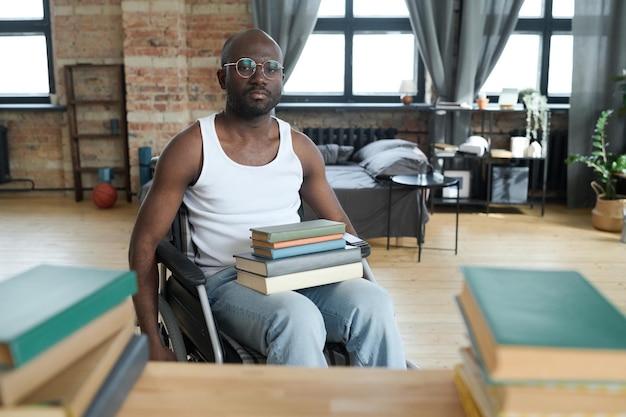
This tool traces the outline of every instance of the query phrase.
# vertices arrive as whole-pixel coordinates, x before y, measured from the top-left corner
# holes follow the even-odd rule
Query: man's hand
[[[175,361],[177,360],[173,352],[162,344],[160,343],[156,346],[150,346],[150,361]]]

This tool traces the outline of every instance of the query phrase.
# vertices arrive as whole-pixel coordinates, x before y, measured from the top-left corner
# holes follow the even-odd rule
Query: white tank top
[[[293,149],[290,124],[274,117],[279,126],[280,142],[276,158],[264,166],[248,166],[239,164],[228,157],[222,148],[215,129],[215,114],[199,119],[203,146],[203,161],[202,170],[196,183],[187,189],[183,200],[189,210],[189,219],[191,227],[191,237],[197,249],[195,262],[208,272],[212,273],[226,266],[234,264],[233,254],[251,251],[250,228],[300,221],[298,211],[300,204],[299,192],[303,179],[302,164]]]

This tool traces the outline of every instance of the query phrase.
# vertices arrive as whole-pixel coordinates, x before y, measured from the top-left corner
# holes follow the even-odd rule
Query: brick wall
[[[133,193],[139,189],[138,147],[149,146],[156,155],[171,137],[197,118],[222,108],[224,95],[216,80],[222,44],[228,36],[253,24],[248,0],[51,0],[56,88],[61,104],[65,103],[63,66],[79,63],[121,63],[125,64],[130,160]],[[12,177],[26,177],[34,179],[37,188],[73,188],[67,117],[64,112],[0,111],[0,123],[9,127],[9,148]],[[322,110],[279,110],[277,115],[292,123],[297,128],[316,126],[393,127],[401,131],[397,136],[416,141],[425,149],[428,138],[428,113],[400,107],[396,109]],[[512,126],[519,127],[520,123],[503,117],[496,120],[495,130],[507,133]],[[110,150],[103,148],[90,163],[97,164],[111,159]],[[553,116],[553,125],[567,126],[567,114]],[[93,185],[97,178],[85,178],[85,186]],[[474,118],[474,130],[480,129],[480,121]]]

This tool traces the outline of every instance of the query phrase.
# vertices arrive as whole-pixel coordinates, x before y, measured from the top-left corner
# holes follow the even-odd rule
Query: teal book
[[[351,246],[346,246],[344,248],[277,259],[271,259],[255,255],[249,252],[234,255],[235,259],[235,267],[240,270],[251,272],[263,276],[275,276],[299,272],[312,269],[323,268],[348,263],[359,262],[361,259],[361,252],[359,248]]]
[[[20,367],[85,325],[117,305],[136,292],[137,288],[135,272],[76,267],[41,265],[0,282],[0,368],[10,369]]]
[[[583,381],[576,382],[564,381],[544,381],[540,382],[524,381],[504,384],[492,382],[471,349],[467,347],[460,349],[461,365],[467,373],[470,389],[475,392],[475,397],[480,399],[479,403],[481,408],[486,410],[482,414],[503,417],[510,415],[556,415],[560,414],[569,415],[617,415],[626,409],[626,382],[603,383]]]
[[[253,246],[253,253],[258,256],[273,259],[279,259],[301,255],[341,249],[345,247],[346,243],[343,238],[329,241],[320,242],[309,244],[288,247],[276,249],[259,247]]]
[[[626,317],[578,272],[563,270],[533,270],[466,266],[461,268],[465,278],[463,287],[458,299],[468,325],[475,347],[489,376],[497,381],[533,380],[604,381],[624,382],[626,376]]]
[[[251,238],[255,240],[262,240],[271,243],[297,239],[307,238],[332,234],[343,234],[345,231],[345,223],[323,219],[317,219],[302,222],[262,227],[255,227],[251,228]]]

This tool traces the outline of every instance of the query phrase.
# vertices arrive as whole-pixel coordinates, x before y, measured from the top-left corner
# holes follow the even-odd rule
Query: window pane
[[[353,12],[355,17],[408,17],[409,15],[405,0],[387,0],[383,1],[373,0],[353,0]]]
[[[383,94],[388,95],[399,94],[399,87],[402,80],[407,79],[415,79],[415,39],[413,34],[404,34],[387,33],[383,34],[355,34],[353,41],[354,46],[353,57],[353,90],[355,95],[370,95]]]
[[[43,0],[0,0],[0,20],[18,19],[25,20],[43,19],[44,14],[43,11]]]
[[[284,93],[289,94],[318,94],[322,93],[337,94],[343,94],[344,81],[345,39],[343,34],[311,34],[293,72],[284,87]]]
[[[553,17],[560,18],[573,18],[574,14],[574,0],[553,0],[553,6],[552,13]]]
[[[571,95],[573,62],[573,36],[569,35],[554,35],[551,37],[550,58],[548,80],[548,95]]]
[[[503,52],[497,64],[484,85],[481,89],[489,94],[499,94],[503,88],[516,88],[520,89],[529,88],[539,89],[540,35],[518,34],[511,35]]]
[[[345,0],[321,0],[320,6],[318,12],[318,17],[345,17]]]
[[[0,50],[3,52],[2,61],[12,65],[0,65],[0,94],[10,94],[14,95],[25,94],[49,94],[48,68],[46,39],[42,34],[37,36],[0,36]]]
[[[543,0],[525,0],[519,12],[518,16],[521,18],[535,18],[543,16]]]

